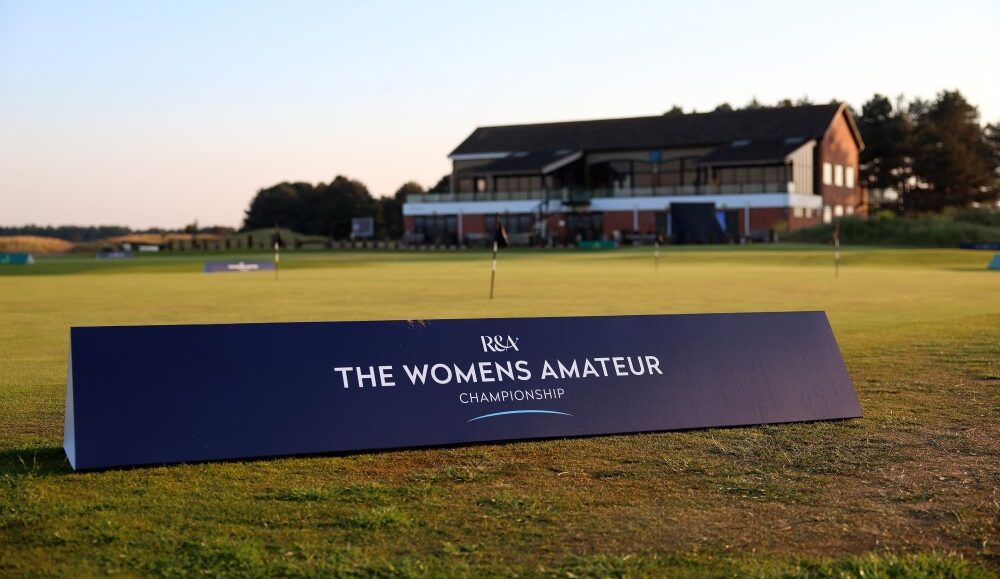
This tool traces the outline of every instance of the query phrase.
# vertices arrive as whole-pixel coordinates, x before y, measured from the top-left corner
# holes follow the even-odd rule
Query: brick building
[[[838,216],[865,212],[866,206],[857,178],[858,156],[864,145],[849,108],[844,103],[617,119],[476,128],[449,156],[453,163],[450,192],[410,195],[403,209],[406,234],[410,241],[441,244],[470,243],[489,237],[498,214],[515,241],[544,240],[566,243],[581,240],[615,239],[671,233],[671,208],[683,204],[712,204],[720,228],[728,239],[769,238],[776,228],[794,229],[829,221]]]

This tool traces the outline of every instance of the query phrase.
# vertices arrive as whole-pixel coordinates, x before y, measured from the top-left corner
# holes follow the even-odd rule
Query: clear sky
[[[742,105],[755,96],[763,102],[806,96],[816,102],[843,100],[858,106],[874,93],[932,98],[941,89],[958,89],[979,106],[985,120],[1000,121],[1000,2],[901,2],[708,2],[556,1],[451,2],[167,1],[116,2],[0,0],[0,224],[97,224],[178,227],[197,219],[201,224],[237,225],[256,190],[281,181],[329,181],[339,173],[365,182],[374,195],[389,195],[408,179],[430,186],[450,169],[446,155],[478,125],[502,124],[661,114],[673,104],[705,111],[724,101]]]

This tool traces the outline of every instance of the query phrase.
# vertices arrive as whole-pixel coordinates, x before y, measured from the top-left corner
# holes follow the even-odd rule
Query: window
[[[628,160],[619,160],[617,161],[611,161],[595,163],[588,167],[589,175],[589,179],[593,187],[598,190],[617,191],[632,188],[632,162]]]
[[[831,185],[833,180],[832,173],[833,175],[832,164],[824,162],[823,165],[823,170],[822,181],[824,185]]]
[[[845,183],[846,187],[851,188],[855,188],[855,174],[853,166],[848,166],[845,170]]]
[[[834,215],[838,217],[842,217],[844,213],[844,209],[842,205],[837,205],[835,206],[834,207]]]
[[[830,223],[832,220],[832,208],[829,206],[823,206],[823,223]]]
[[[455,243],[457,240],[457,216],[453,215],[432,215],[428,216],[416,216],[414,219],[414,232],[425,236],[425,241],[429,243],[442,244]]]
[[[530,233],[533,229],[534,217],[532,214],[511,214],[505,213],[500,215],[500,220],[508,234]],[[485,218],[485,228],[486,232],[492,235],[496,228],[496,215],[487,215]]]
[[[844,187],[844,168],[841,164],[834,165],[834,185],[838,187]]]
[[[640,188],[648,188],[653,186],[653,180],[652,167],[651,163],[639,161],[634,161],[632,166],[634,181],[634,186]]]
[[[803,213],[803,208],[801,207],[794,207],[793,210],[793,216],[796,218],[801,218],[804,216]]]
[[[764,170],[764,174],[763,178],[764,182],[770,184],[786,182],[785,176],[786,166],[767,166]]]
[[[497,176],[495,180],[496,191],[503,192],[532,192],[542,190],[541,177],[537,176],[505,176],[501,177]]]
[[[566,217],[566,229],[569,239],[574,240],[594,240],[601,239],[603,234],[603,213],[584,213],[569,213]]]
[[[853,215],[854,213],[854,207],[852,206],[847,206],[846,209],[846,214],[849,215]]]

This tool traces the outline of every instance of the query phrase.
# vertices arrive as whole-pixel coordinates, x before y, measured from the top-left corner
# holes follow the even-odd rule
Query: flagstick
[[[280,254],[279,249],[280,245],[278,241],[275,241],[274,245],[274,249],[275,279],[278,280],[279,278],[279,268]]]
[[[491,274],[490,293],[489,298],[492,300],[494,297],[494,291],[496,270],[497,262],[498,242],[494,239],[493,248],[492,267]]]
[[[839,221],[835,223],[833,237],[835,253],[835,278],[839,278],[840,250],[839,227]]]

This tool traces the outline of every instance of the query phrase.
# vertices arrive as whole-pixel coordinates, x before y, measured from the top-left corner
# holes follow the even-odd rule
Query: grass
[[[834,279],[829,251],[802,246],[686,249],[664,251],[657,270],[648,251],[502,253],[495,301],[486,300],[490,263],[482,252],[350,252],[285,254],[280,282],[267,273],[218,275],[199,274],[202,255],[174,254],[104,262],[86,258],[42,258],[37,265],[0,268],[0,576],[84,576],[116,573],[165,576],[453,576],[522,574],[535,576],[988,577],[1000,570],[1000,274],[984,270],[991,254],[973,251],[846,248],[839,278]],[[71,325],[621,314],[818,309],[828,312],[865,411],[865,418],[853,421],[557,440],[339,456],[199,464],[72,474],[60,449],[68,332]]]

